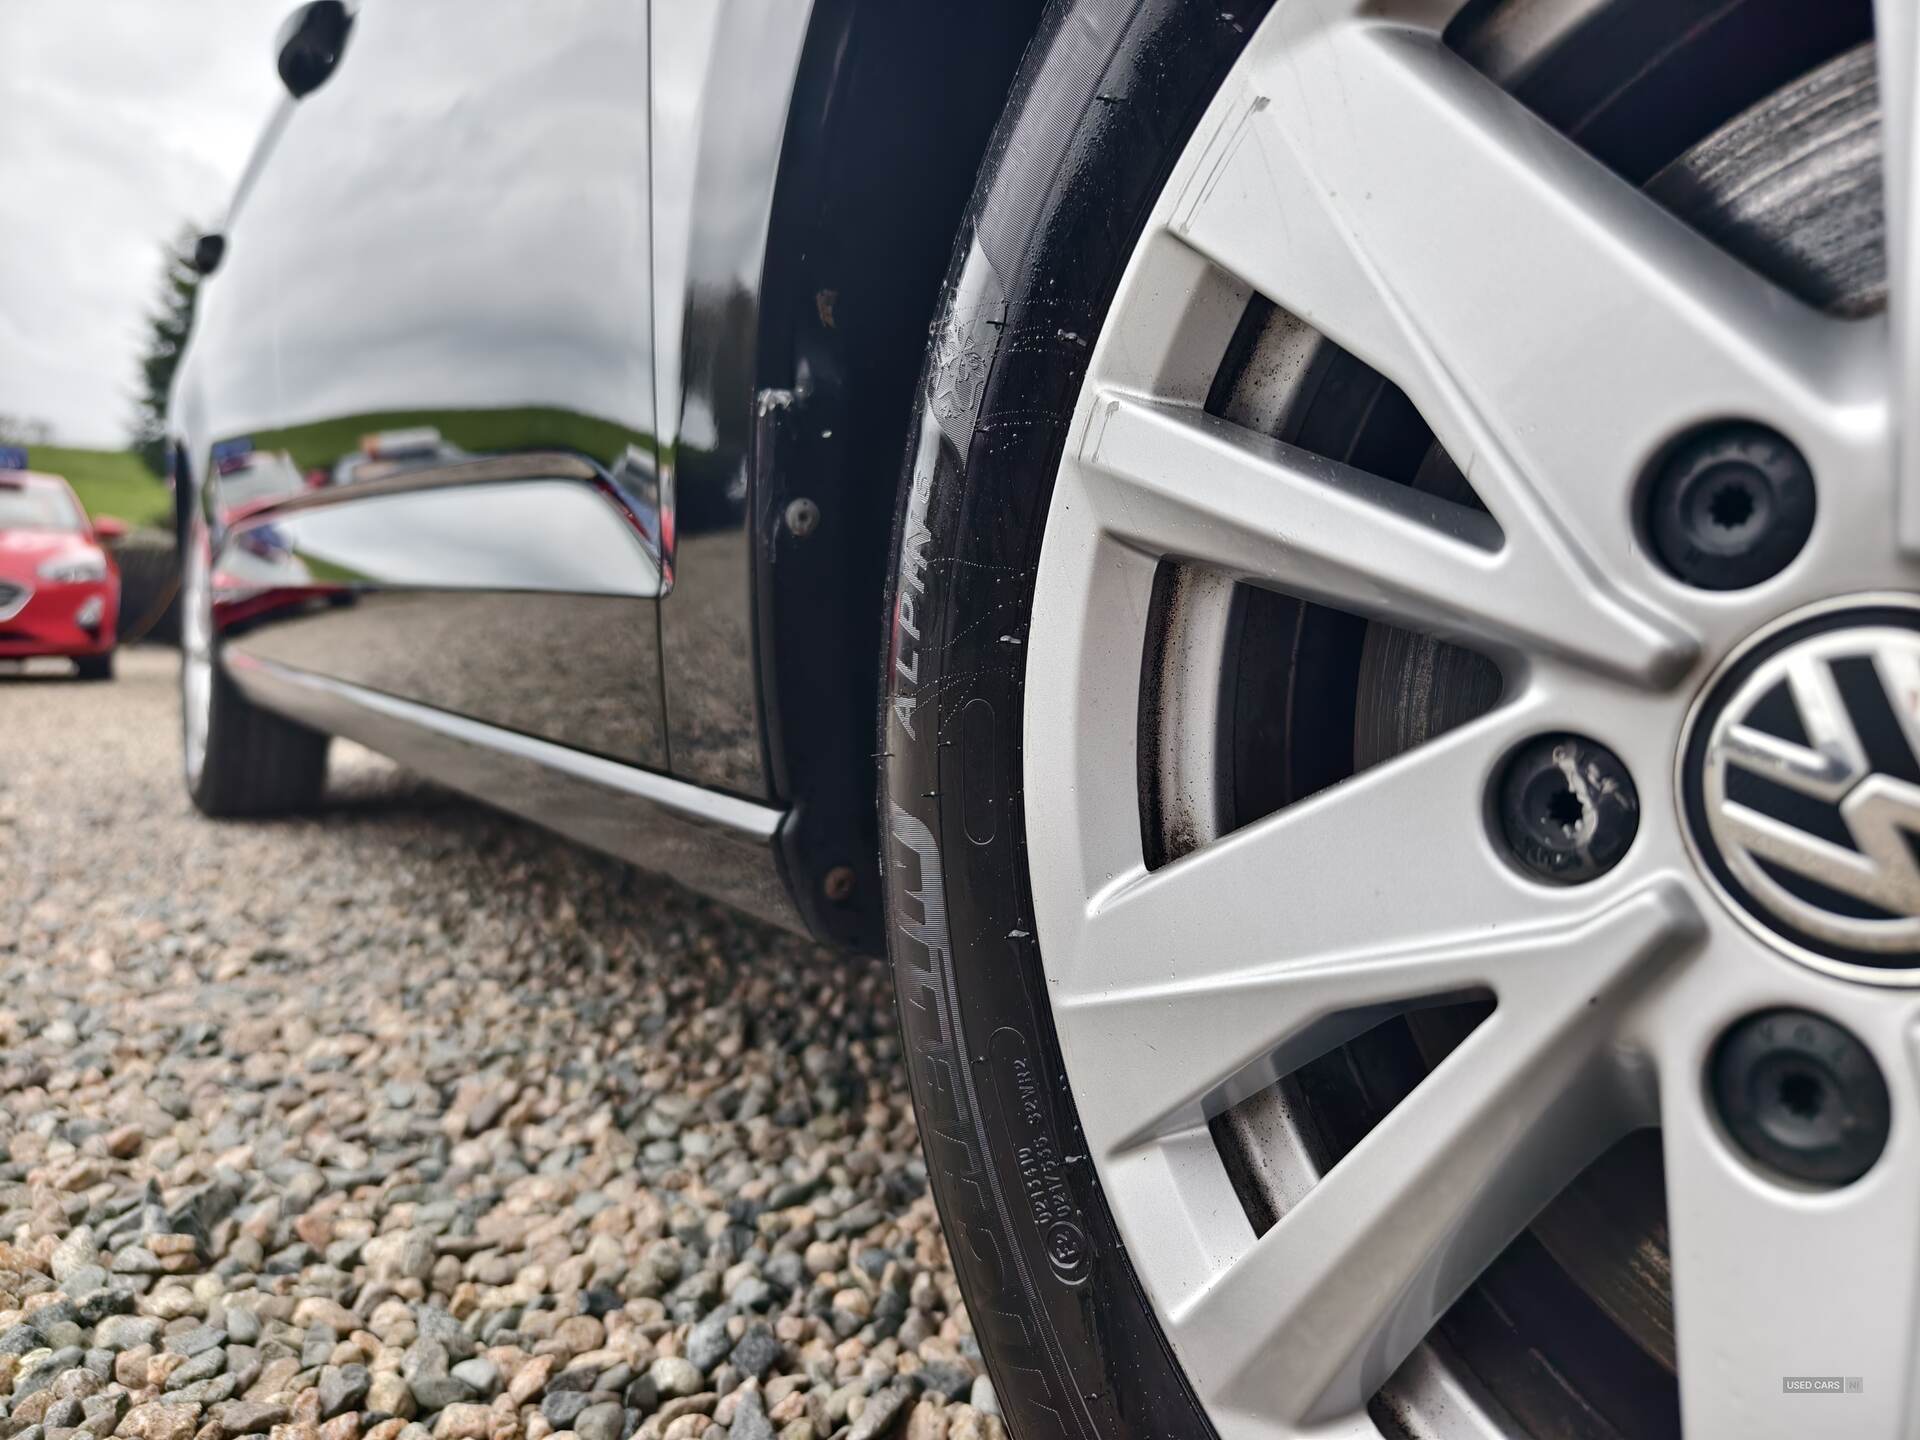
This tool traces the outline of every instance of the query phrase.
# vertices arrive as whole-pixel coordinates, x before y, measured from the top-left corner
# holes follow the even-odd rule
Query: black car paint
[[[451,459],[562,451],[617,486],[624,458],[639,454],[652,472],[655,548],[662,564],[658,595],[514,582],[565,563],[568,539],[516,511],[515,557],[475,555],[464,575],[447,566],[333,564],[323,585],[229,585],[226,647],[250,696],[323,728],[348,729],[342,694],[366,691],[758,803],[778,838],[740,873],[742,850],[716,872],[701,857],[702,824],[665,867],[683,879],[834,942],[878,951],[877,839],[868,723],[875,696],[886,525],[911,395],[944,263],[993,120],[1039,12],[1037,0],[996,0],[962,16],[929,3],[652,0],[642,36],[632,0],[576,0],[569,10],[600,42],[490,60],[480,39],[448,33],[438,0],[391,0],[358,16],[325,86],[277,111],[254,156],[224,230],[204,313],[173,406],[181,539],[236,556],[272,542],[275,506],[223,504],[218,454],[271,451],[314,487],[286,501],[314,518],[332,510],[345,533],[372,492],[338,478],[364,437],[426,424],[440,431]],[[461,140],[425,164],[432,138],[377,72],[394,44],[482,47],[463,67],[456,53],[416,67]],[[455,764],[443,744],[415,763],[559,829],[582,828],[524,787],[490,794],[494,765]],[[501,356],[549,354],[589,385],[551,385],[508,406]],[[292,354],[309,364],[260,403],[210,404],[206,391],[233,369],[257,380]],[[594,154],[580,94],[642,126],[641,151]],[[601,794],[594,844],[680,812]],[[424,218],[418,249],[364,289],[373,226],[389,236]],[[566,163],[514,168],[523,133],[573,124]],[[646,269],[644,287],[598,286],[567,272],[631,262]],[[592,290],[629,307],[619,325],[557,302]],[[494,246],[492,272],[475,262],[482,230],[523,226],[519,248]],[[569,98],[550,115],[514,113],[527,81]],[[821,522],[803,541],[782,523],[789,501],[805,497]],[[218,323],[221,291],[247,296],[246,314]],[[405,352],[437,328],[447,341],[409,367]],[[341,682],[327,698],[267,673]],[[390,105],[399,117],[384,146],[367,140]],[[468,205],[468,223],[433,229],[431,215]],[[385,749],[403,724],[393,713],[371,722]],[[480,224],[479,195],[502,207],[502,223]],[[496,504],[475,480],[462,502]],[[619,206],[640,207],[644,224],[624,224]]]

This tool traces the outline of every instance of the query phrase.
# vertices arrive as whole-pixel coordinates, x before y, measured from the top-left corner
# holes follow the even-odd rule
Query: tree
[[[164,249],[158,305],[146,317],[148,336],[140,367],[141,381],[133,425],[132,446],[153,473],[164,477],[167,472],[166,439],[166,413],[171,386],[193,322],[201,276],[192,264],[198,234],[188,226]]]
[[[31,417],[0,413],[0,445],[24,447],[38,447],[51,443],[52,427],[48,422]]]

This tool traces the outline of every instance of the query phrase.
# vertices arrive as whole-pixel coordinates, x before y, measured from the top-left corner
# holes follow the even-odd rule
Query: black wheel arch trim
[[[879,693],[875,664],[895,491],[922,358],[955,235],[1022,55],[1041,18],[1042,0],[982,0],[959,11],[924,0],[815,0],[793,93],[774,194],[759,298],[755,409],[749,482],[753,619],[765,769],[772,794],[790,811],[777,840],[782,868],[805,926],[817,937],[875,955],[884,948],[873,790],[876,764],[870,718]],[[811,506],[812,527],[788,524],[795,502]]]

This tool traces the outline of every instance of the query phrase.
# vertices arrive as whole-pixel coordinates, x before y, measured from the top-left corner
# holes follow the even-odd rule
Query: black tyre
[[[1081,1143],[1035,948],[1023,838],[1021,746],[1024,633],[1051,488],[1091,342],[1165,177],[1265,7],[1194,6],[1178,0],[1083,0],[1055,5],[1029,52],[986,163],[950,272],[911,434],[898,514],[881,741],[883,838],[892,958],[930,1174],[975,1328],[1017,1436],[1206,1436],[1212,1429],[1171,1356],[1117,1235]]]
[[[77,678],[83,681],[107,681],[112,679],[114,674],[114,652],[110,651],[105,654],[78,658],[76,662]]]
[[[324,789],[329,737],[251,704],[216,663],[212,668],[208,693],[204,755],[196,771],[190,759],[187,776],[190,796],[200,812],[213,817],[268,816],[306,811],[317,804]]]

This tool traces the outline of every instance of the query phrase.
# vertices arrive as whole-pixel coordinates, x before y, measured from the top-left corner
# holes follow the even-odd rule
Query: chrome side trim
[[[249,700],[285,716],[365,745],[428,777],[620,858],[680,880],[692,888],[796,931],[804,929],[779,872],[773,841],[784,811],[320,675],[227,650],[218,661]]]

